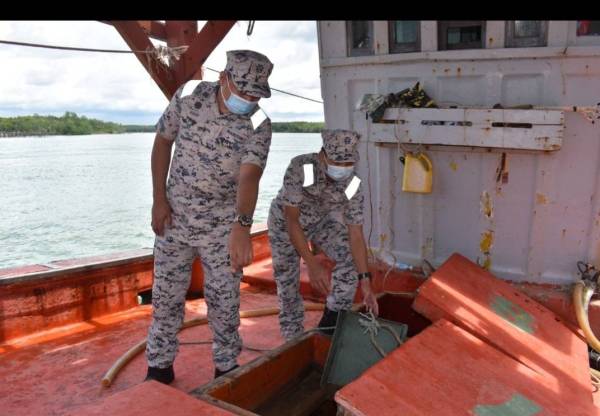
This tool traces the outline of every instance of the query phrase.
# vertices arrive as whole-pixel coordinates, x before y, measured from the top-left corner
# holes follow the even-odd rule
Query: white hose
[[[600,351],[600,341],[595,335],[590,326],[588,312],[589,304],[594,293],[594,289],[585,285],[584,281],[580,281],[575,284],[575,287],[573,293],[573,302],[575,309],[577,320],[580,327],[584,333],[587,342],[595,351]]]

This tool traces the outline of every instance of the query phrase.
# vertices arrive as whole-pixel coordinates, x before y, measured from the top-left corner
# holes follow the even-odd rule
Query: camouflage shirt
[[[220,226],[231,224],[235,217],[237,189],[240,165],[247,163],[254,164],[264,169],[267,159],[272,135],[271,122],[267,117],[255,130],[249,115],[220,114],[217,101],[218,82],[201,82],[190,95],[182,97],[183,86],[178,89],[157,124],[157,132],[166,139],[176,141],[167,184],[167,197],[173,212],[173,225],[168,227],[165,237],[171,236],[187,244],[197,242],[200,234],[208,232]],[[257,108],[253,113],[261,110]]]
[[[320,162],[318,153],[309,153],[293,158],[285,173],[283,185],[273,203],[272,208],[274,215],[284,218],[283,209],[285,205],[300,207],[300,223],[305,233],[312,233],[317,225],[328,216],[339,223],[350,225],[351,224],[363,224],[363,210],[364,196],[362,188],[362,182],[355,194],[348,200],[345,191],[354,175],[345,180],[333,181],[326,176],[324,163]],[[314,181],[311,185],[304,186],[304,164],[312,164]]]

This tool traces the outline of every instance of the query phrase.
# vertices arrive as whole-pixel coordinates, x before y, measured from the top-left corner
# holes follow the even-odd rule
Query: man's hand
[[[312,288],[316,290],[319,294],[326,295],[328,294],[330,289],[329,274],[327,269],[318,261],[314,261],[313,263],[309,264],[307,263],[308,270],[310,283]]]
[[[253,260],[253,252],[250,235],[250,227],[243,227],[237,222],[233,224],[229,240],[229,248],[232,272],[241,272],[243,267],[250,265]]]
[[[369,279],[368,278],[361,280],[361,288],[363,296],[363,302],[367,309],[367,310],[373,312],[374,316],[378,316],[378,304],[377,299],[371,288]]]
[[[171,213],[171,209],[168,202],[166,198],[161,198],[154,201],[152,208],[152,218],[151,225],[153,230],[156,235],[163,236],[166,225],[172,225]]]

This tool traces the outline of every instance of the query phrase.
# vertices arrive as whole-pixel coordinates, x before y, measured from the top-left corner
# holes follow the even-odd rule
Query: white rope
[[[162,61],[165,65],[170,66],[172,65],[174,61],[178,61],[182,55],[186,52],[189,47],[186,45],[174,47],[170,47],[162,45],[159,45],[154,47],[152,51],[148,52],[156,59]]]
[[[359,313],[360,318],[359,319],[359,323],[364,330],[364,334],[372,334],[377,335],[379,330],[381,326],[377,320],[372,312],[366,313]]]
[[[382,324],[377,320],[371,310],[367,313],[359,313],[359,323],[364,330],[364,333],[369,335],[372,344],[382,357],[386,357],[387,355],[385,352],[377,342],[375,338],[381,328],[388,330],[395,339],[399,346],[403,343],[398,334],[393,327],[387,324]]]

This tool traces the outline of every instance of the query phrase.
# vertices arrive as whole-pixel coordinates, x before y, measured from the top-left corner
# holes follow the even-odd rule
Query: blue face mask
[[[333,180],[340,181],[349,178],[352,174],[354,170],[354,166],[338,166],[327,164],[327,173]]]
[[[227,84],[229,88],[230,92],[230,97],[226,100],[223,94],[222,88],[220,88],[222,98],[225,104],[229,111],[235,114],[242,115],[248,114],[257,106],[256,102],[249,101],[242,98],[233,93],[232,89],[229,85],[229,80],[227,76]]]

